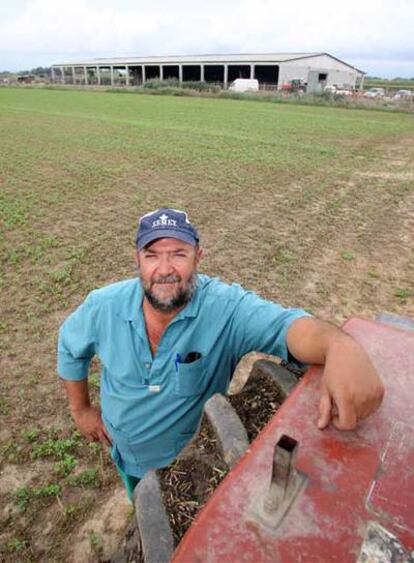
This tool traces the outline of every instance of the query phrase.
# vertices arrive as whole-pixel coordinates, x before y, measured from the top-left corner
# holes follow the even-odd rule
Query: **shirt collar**
[[[124,320],[131,321],[137,321],[139,318],[139,312],[142,306],[143,292],[141,287],[140,280],[136,278],[128,295],[120,301],[119,306],[118,313],[120,317]]]
[[[119,309],[119,314],[122,319],[129,321],[138,321],[141,315],[143,295],[141,284],[139,279],[137,278],[130,295],[129,298],[123,300]],[[201,301],[201,284],[200,278],[197,274],[196,288],[195,292],[191,300],[184,309],[179,312],[173,319],[171,323],[181,319],[189,317],[196,317],[198,313]]]

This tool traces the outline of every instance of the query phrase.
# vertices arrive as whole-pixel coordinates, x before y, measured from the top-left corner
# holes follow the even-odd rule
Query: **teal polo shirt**
[[[100,392],[103,421],[113,441],[112,458],[127,474],[142,478],[148,469],[168,466],[197,430],[204,403],[215,393],[225,393],[232,374],[239,360],[248,352],[261,351],[287,359],[286,333],[293,320],[309,315],[301,309],[287,309],[277,304],[266,301],[236,284],[229,285],[205,275],[198,275],[196,290],[192,300],[171,321],[162,337],[154,357],[151,353],[146,332],[142,307],[143,293],[139,279],[132,279],[113,284],[90,293],[87,298],[63,323],[60,330],[58,346],[58,372],[61,378],[69,380],[81,380],[87,378],[90,361],[94,355],[98,356],[102,367]],[[189,363],[183,361],[191,351],[197,359]]]

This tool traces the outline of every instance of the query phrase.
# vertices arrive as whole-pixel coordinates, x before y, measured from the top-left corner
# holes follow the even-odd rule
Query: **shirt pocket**
[[[208,383],[208,379],[205,361],[204,357],[190,363],[177,363],[175,387],[176,394],[181,397],[190,397],[202,394],[206,388]]]

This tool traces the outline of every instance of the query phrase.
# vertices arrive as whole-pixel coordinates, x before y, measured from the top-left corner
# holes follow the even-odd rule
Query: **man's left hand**
[[[384,393],[384,387],[365,350],[349,335],[340,329],[326,322],[313,318],[304,317],[294,321],[288,331],[287,338],[288,349],[297,360],[307,363],[324,365],[319,412],[318,428],[325,429],[331,421],[336,428],[343,430],[353,430],[359,421],[364,419],[374,412],[381,404]]]
[[[321,387],[321,396],[319,406],[319,413],[318,428],[325,429],[331,421],[335,427],[341,430],[353,430],[359,421],[364,419],[377,410],[382,401],[384,393],[384,387],[367,355],[360,345],[350,337],[345,336],[333,342],[327,353]]]

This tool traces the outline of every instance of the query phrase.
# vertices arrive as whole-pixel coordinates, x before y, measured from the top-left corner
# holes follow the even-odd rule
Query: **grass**
[[[49,439],[43,442],[33,445],[32,450],[32,458],[34,459],[51,457],[55,459],[64,459],[67,457],[68,453],[73,451],[79,443],[79,437],[75,436],[67,439]]]
[[[16,505],[21,512],[24,512],[28,506],[30,502],[37,498],[54,497],[61,493],[61,487],[57,484],[48,484],[43,486],[37,487],[29,487],[25,485],[20,487],[13,492],[14,500]]]
[[[17,551],[21,561],[46,560],[69,560],[80,529],[112,494],[118,480],[107,452],[100,444],[87,444],[74,429],[55,369],[56,334],[61,320],[94,288],[135,274],[133,243],[138,215],[163,204],[186,209],[199,227],[206,252],[201,270],[260,292],[263,296],[286,304],[303,306],[319,316],[337,322],[356,314],[372,317],[380,310],[414,316],[412,215],[414,210],[414,135],[410,114],[236,100],[73,91],[1,88],[0,93],[0,119],[2,131],[2,156],[0,170],[1,345],[3,372],[0,381],[0,503],[21,508],[0,521],[0,542],[7,546],[0,556],[14,560]],[[97,402],[100,383],[98,362],[91,366],[91,397]],[[106,540],[105,533],[88,547],[101,551]],[[38,530],[52,520],[54,527],[43,536]],[[10,490],[6,476],[16,484]]]
[[[33,426],[33,427],[26,429],[25,428],[22,432],[22,436],[29,442],[35,442],[39,436],[40,432],[40,430],[37,426]]]
[[[9,552],[13,553],[18,552],[22,550],[26,547],[26,541],[22,541],[18,538],[14,537],[7,542],[7,548]]]
[[[406,299],[414,296],[414,290],[406,288],[397,288],[395,292],[395,296],[401,299]]]
[[[68,483],[72,486],[81,486],[87,488],[98,488],[100,484],[97,469],[93,468],[90,468],[83,471],[76,476],[72,476],[68,478]]]
[[[186,82],[179,84],[177,80],[171,80],[152,80],[139,87],[113,86],[104,85],[98,87],[98,91],[102,93],[120,94],[151,95],[175,97],[195,97],[245,101],[262,102],[276,104],[286,104],[340,108],[367,110],[371,109],[380,111],[413,113],[414,107],[412,100],[396,100],[392,97],[399,88],[409,88],[412,84],[409,80],[405,82],[390,81],[385,84],[367,81],[368,86],[364,86],[364,91],[372,86],[385,86],[386,98],[369,99],[364,96],[362,91],[356,91],[350,96],[325,92],[310,94],[296,94],[288,93],[278,90],[261,90],[257,92],[236,92],[224,89],[215,84],[199,82]],[[57,91],[75,91],[86,90],[97,91],[97,86],[56,85],[24,86],[29,89],[49,89]]]
[[[58,475],[63,476],[68,476],[77,465],[77,461],[74,455],[64,453],[63,458],[54,465],[54,470]]]
[[[20,511],[24,511],[26,508],[30,500],[31,494],[31,493],[30,489],[26,486],[22,486],[15,490],[13,494],[15,502]]]
[[[351,261],[356,259],[355,254],[351,251],[349,251],[345,250],[341,252],[341,256],[344,260]]]

